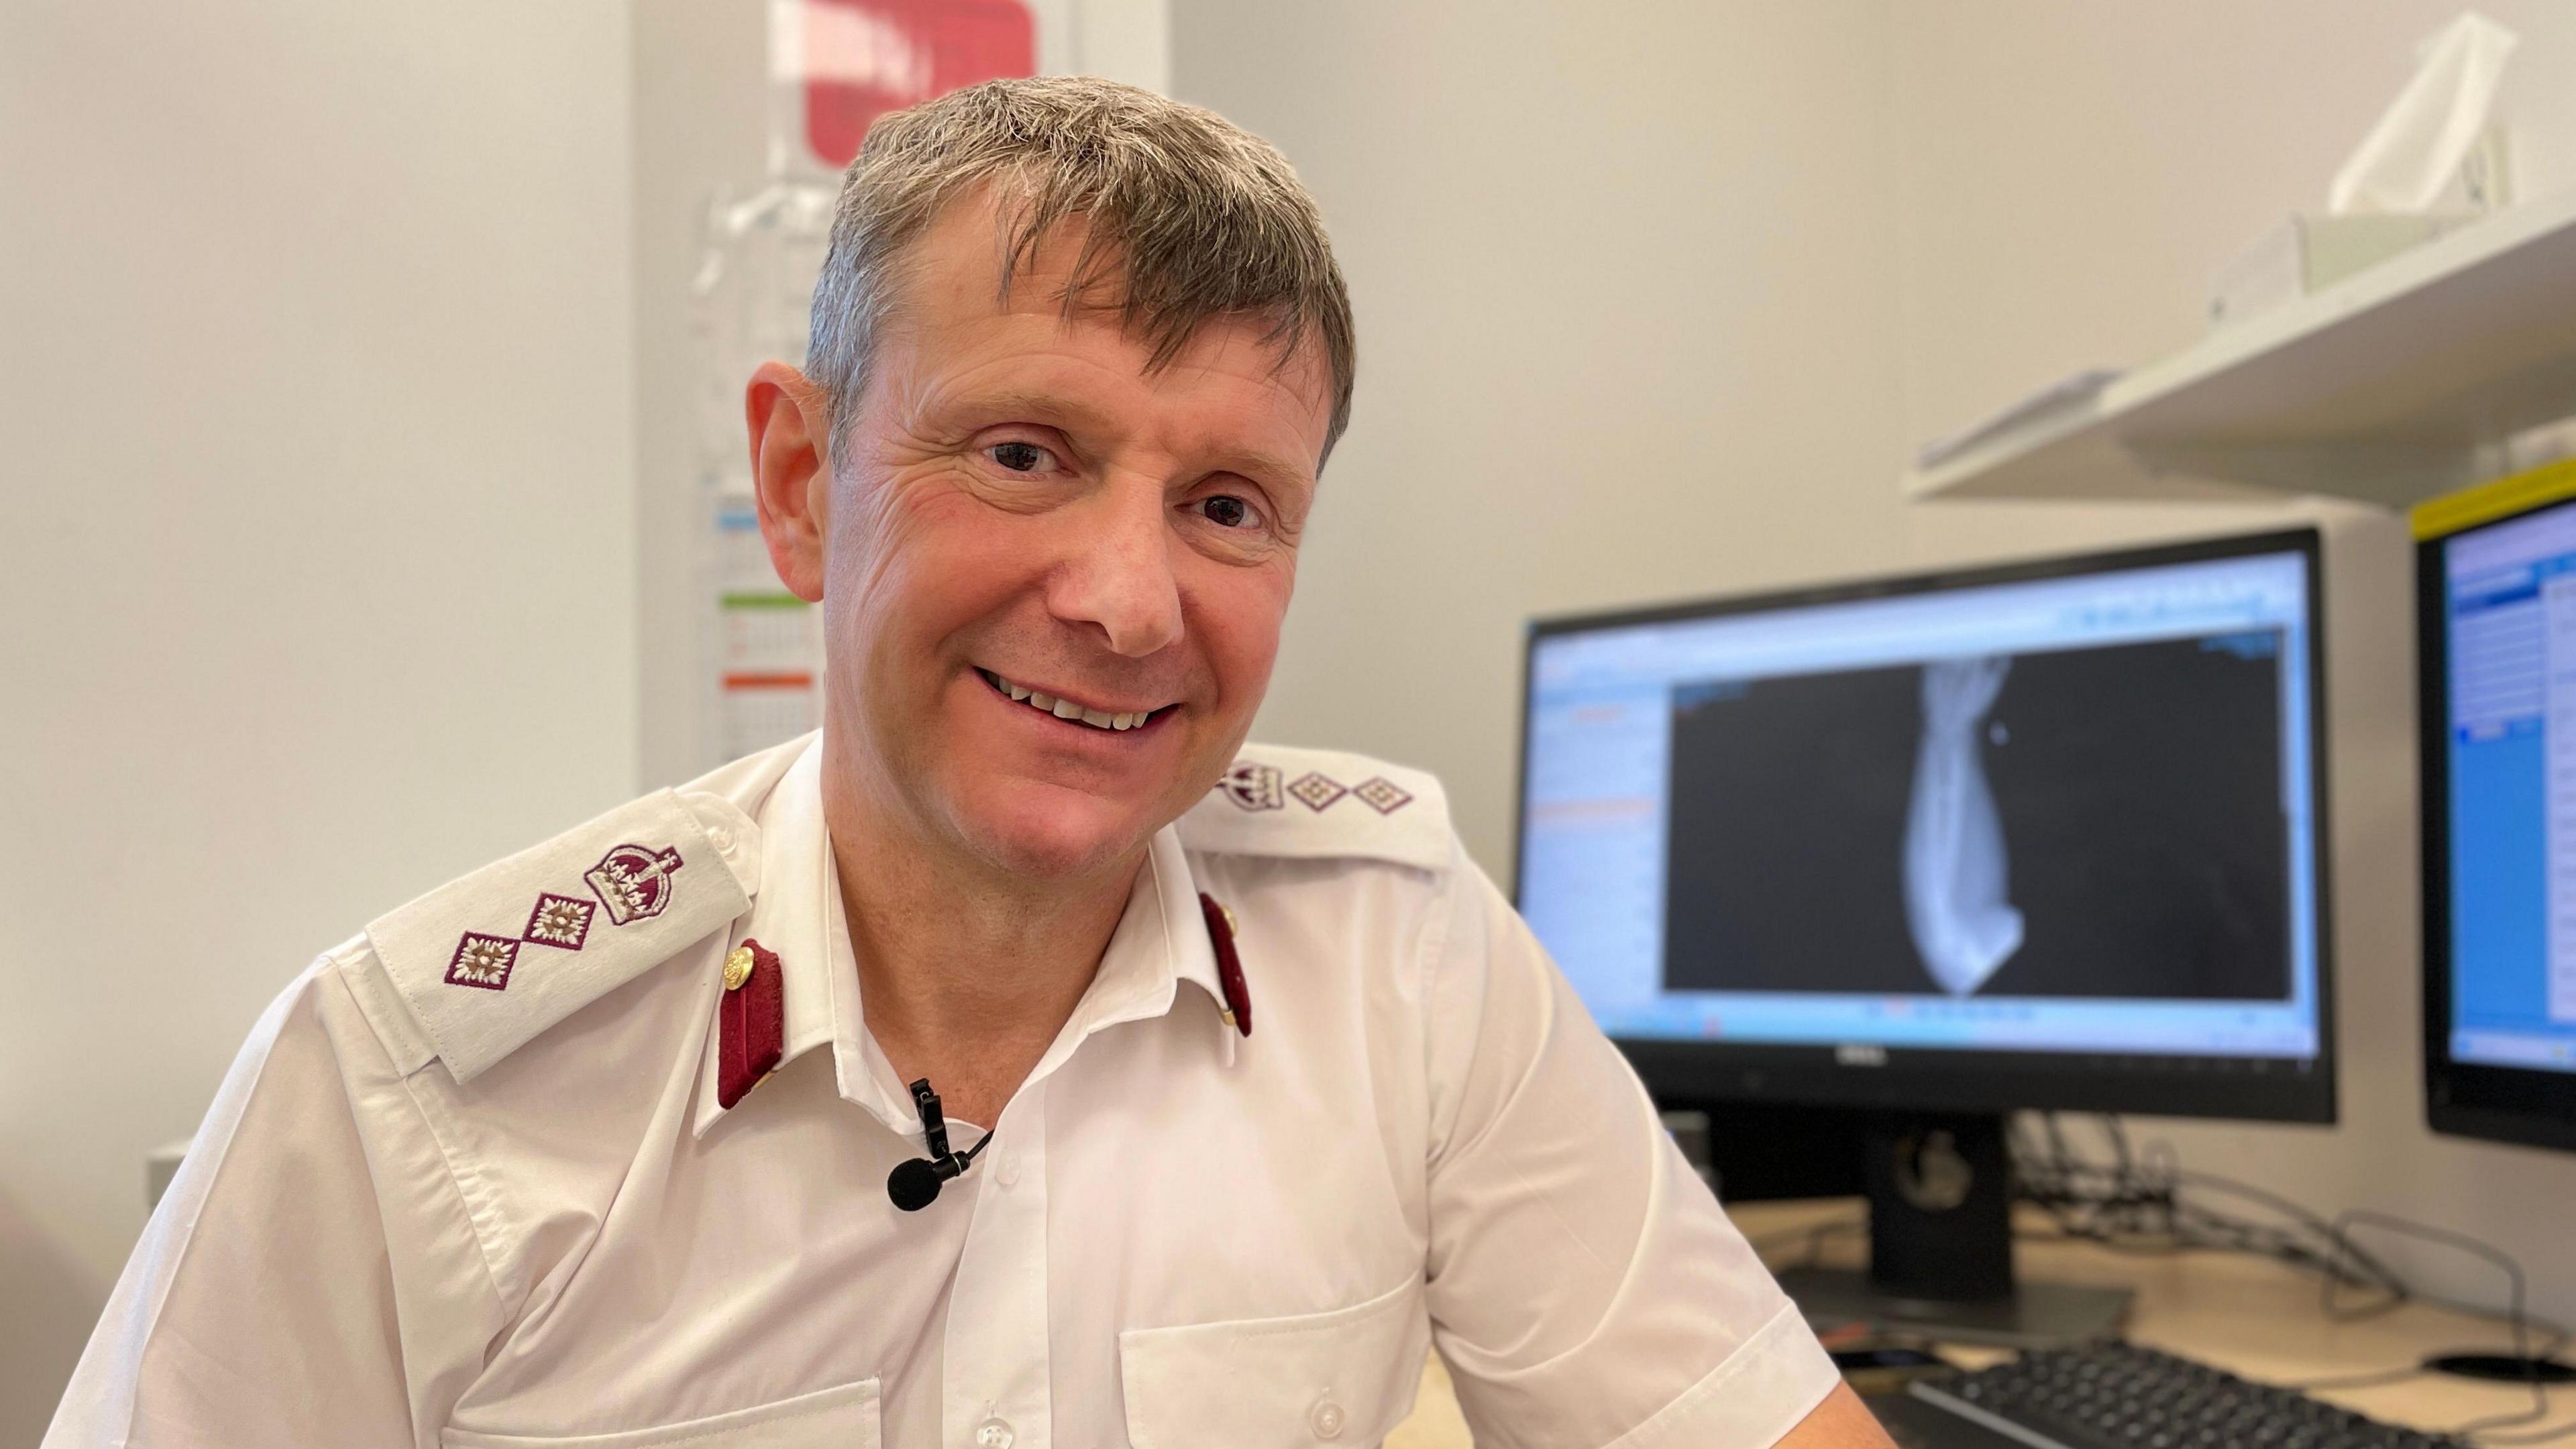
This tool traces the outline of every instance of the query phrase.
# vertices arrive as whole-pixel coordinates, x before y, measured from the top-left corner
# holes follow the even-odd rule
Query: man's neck
[[[931,1079],[950,1118],[989,1128],[1065,1025],[1089,986],[1127,902],[1143,853],[1111,870],[1070,881],[1031,880],[929,846],[870,812],[864,799],[831,790],[827,771],[826,819],[858,974],[865,1025],[901,1080]]]

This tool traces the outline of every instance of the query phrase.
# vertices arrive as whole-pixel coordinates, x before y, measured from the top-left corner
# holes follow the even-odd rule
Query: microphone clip
[[[903,1212],[919,1211],[936,1199],[946,1180],[962,1175],[991,1139],[991,1133],[963,1154],[950,1151],[945,1121],[938,1096],[926,1077],[909,1084],[924,1130],[924,1146],[928,1156],[899,1163],[888,1175],[887,1188],[892,1203]]]

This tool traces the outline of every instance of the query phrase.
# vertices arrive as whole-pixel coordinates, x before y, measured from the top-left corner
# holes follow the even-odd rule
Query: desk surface
[[[2321,1312],[2317,1277],[2271,1260],[2225,1252],[2130,1255],[2089,1243],[2024,1241],[2016,1245],[2017,1272],[2025,1277],[2128,1288],[2137,1294],[2126,1333],[2132,1340],[2215,1365],[2259,1381],[2293,1383],[2404,1368],[2435,1351],[2500,1348],[2510,1340],[2502,1321],[2414,1302],[2362,1320],[2337,1322]],[[2529,1389],[2425,1375],[2369,1387],[2309,1389],[2316,1396],[2390,1422],[2437,1431],[2529,1409]],[[1861,1216],[1857,1200],[1749,1204],[1733,1210],[1736,1222],[1776,1267],[1807,1261],[1810,1228]],[[1471,1442],[1445,1373],[1436,1359],[1427,1368],[1415,1411],[1386,1442],[1388,1449],[1465,1449]],[[2576,1425],[2576,1388],[2555,1393],[2548,1417],[2497,1432],[2516,1435]],[[1851,1232],[1825,1238],[1817,1262],[1858,1267],[1865,1259],[1865,1237]],[[1999,1351],[1963,1347],[1944,1351],[1959,1362],[1978,1366],[2004,1356]]]

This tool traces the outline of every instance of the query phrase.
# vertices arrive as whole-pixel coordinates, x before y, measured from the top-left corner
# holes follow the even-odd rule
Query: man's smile
[[[979,667],[975,671],[997,694],[1071,725],[1082,726],[1101,732],[1124,733],[1147,729],[1160,722],[1179,707],[1175,704],[1126,709],[1106,709],[1071,697],[1033,688]]]

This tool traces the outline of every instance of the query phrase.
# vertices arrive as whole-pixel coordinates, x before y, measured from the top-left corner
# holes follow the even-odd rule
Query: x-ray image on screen
[[[1983,769],[1979,730],[1996,700],[2011,664],[2007,658],[1987,656],[1934,662],[1921,667],[1922,727],[1909,802],[1904,847],[1903,889],[1910,934],[1927,970],[1944,989],[1959,996],[1973,992],[2022,946],[2023,916],[2008,902],[2009,867],[1996,804]]]
[[[1675,685],[1671,691],[1662,988],[1671,991],[2282,1001],[2291,995],[2288,837],[2282,784],[2282,634],[2258,631]]]

